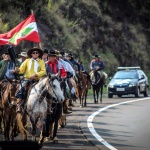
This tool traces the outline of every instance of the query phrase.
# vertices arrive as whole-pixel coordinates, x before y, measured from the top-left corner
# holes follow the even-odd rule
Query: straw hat
[[[27,52],[21,52],[19,55],[20,56],[28,58],[27,57]]]

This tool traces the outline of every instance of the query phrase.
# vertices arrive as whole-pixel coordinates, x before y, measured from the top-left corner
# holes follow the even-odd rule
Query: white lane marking
[[[102,112],[103,111],[109,108],[124,104],[129,103],[140,101],[144,101],[145,100],[150,99],[149,97],[147,98],[145,98],[134,100],[122,102],[115,104],[109,105],[103,108],[102,108],[95,112],[91,115],[88,117],[87,121],[87,125],[90,131],[93,135],[94,137],[95,135],[95,138],[108,148],[111,150],[117,150],[117,149],[104,140],[95,130],[93,125],[92,122],[95,116]]]

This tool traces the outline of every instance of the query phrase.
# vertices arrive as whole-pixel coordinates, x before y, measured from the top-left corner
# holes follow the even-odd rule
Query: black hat
[[[6,52],[5,50],[3,54],[10,55],[7,49]]]
[[[70,53],[69,53],[65,56],[68,57],[72,57],[74,56]]]
[[[31,58],[32,56],[32,52],[34,51],[38,51],[39,53],[39,58],[42,58],[43,52],[40,48],[36,47],[35,47],[31,49],[27,52],[28,57]]]
[[[95,58],[99,58],[99,55],[95,54],[94,57]]]
[[[60,53],[63,57],[65,54],[65,52],[64,51],[60,51]]]
[[[48,56],[56,56],[56,52],[53,50],[51,50],[48,54]]]
[[[48,54],[48,50],[46,49],[44,49],[43,52],[44,53]]]

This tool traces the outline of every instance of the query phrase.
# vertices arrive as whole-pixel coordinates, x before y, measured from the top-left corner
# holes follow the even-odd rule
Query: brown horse
[[[100,93],[100,103],[102,103],[102,98],[104,83],[105,77],[104,76],[100,77],[102,76],[98,73],[97,74],[97,80],[93,85],[92,83],[93,91],[94,103],[98,103],[99,95],[99,91]]]
[[[0,81],[0,131],[4,131],[3,130],[4,125],[2,125],[3,123],[3,110],[1,101],[2,97],[2,96],[4,93],[4,92],[6,89],[8,82],[6,79],[2,79],[4,80]]]
[[[90,81],[88,79],[87,75],[82,72],[80,72],[80,83],[77,83],[77,94],[79,98],[80,102],[80,107],[86,106],[86,101],[88,90],[90,86]],[[82,104],[84,103],[84,105]],[[84,99],[84,102],[83,101]]]
[[[14,140],[14,137],[17,130],[16,117],[16,100],[15,96],[16,92],[17,89],[19,84],[18,83],[16,80],[11,81],[10,79],[7,83],[6,89],[5,89],[3,94],[2,96],[1,103],[2,111],[2,115],[4,126],[4,139],[9,141],[10,139],[13,140]]]

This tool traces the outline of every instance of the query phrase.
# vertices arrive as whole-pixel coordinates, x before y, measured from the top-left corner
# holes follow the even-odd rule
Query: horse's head
[[[15,80],[13,80],[10,85],[9,87],[10,93],[10,97],[12,101],[16,101],[16,99],[15,94],[16,96],[16,91],[18,90],[19,86],[19,82]]]
[[[57,97],[59,103],[62,103],[64,100],[64,96],[60,86],[60,82],[58,80],[56,76],[51,76],[49,73],[49,78],[51,82],[52,86],[52,88]]]

